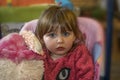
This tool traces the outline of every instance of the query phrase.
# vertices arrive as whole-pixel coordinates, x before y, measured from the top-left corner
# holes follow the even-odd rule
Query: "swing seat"
[[[104,76],[104,61],[105,63],[104,58],[105,53],[104,50],[104,31],[102,26],[98,21],[91,18],[83,17],[78,17],[78,21],[77,19],[79,27],[79,28],[84,36],[85,38],[85,43],[90,52],[93,56],[94,61],[95,65],[95,76],[94,80],[99,80],[101,79],[99,78]]]

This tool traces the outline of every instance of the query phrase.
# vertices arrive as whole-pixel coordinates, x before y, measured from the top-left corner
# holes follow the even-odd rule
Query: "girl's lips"
[[[59,48],[55,48],[57,49],[55,50],[62,51],[66,48],[62,47],[58,47]]]

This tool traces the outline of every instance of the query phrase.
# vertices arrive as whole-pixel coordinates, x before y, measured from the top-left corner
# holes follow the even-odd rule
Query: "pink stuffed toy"
[[[33,33],[28,31],[25,31],[20,34],[16,33],[11,33],[0,40],[0,80],[42,80],[44,70],[43,61],[42,59],[44,56],[41,45],[34,34]]]

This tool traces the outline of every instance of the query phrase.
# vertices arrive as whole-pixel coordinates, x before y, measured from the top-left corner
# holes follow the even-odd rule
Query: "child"
[[[44,12],[40,17],[38,21],[37,28],[36,26],[35,34],[39,40],[41,42],[45,57],[43,60],[44,60],[44,70],[45,68],[44,75],[44,80],[93,80],[94,78],[94,66],[92,58],[88,50],[84,44],[84,39],[83,41],[82,35],[79,29],[77,24],[77,20],[75,14],[70,10],[64,7],[53,6],[44,11]]]

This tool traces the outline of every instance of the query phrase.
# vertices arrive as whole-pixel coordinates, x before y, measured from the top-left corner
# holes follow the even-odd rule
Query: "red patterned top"
[[[45,65],[44,80],[93,80],[94,78],[94,65],[91,54],[90,54],[88,50],[85,46],[86,45],[81,44],[77,45],[75,49],[72,50],[68,53],[69,54],[59,59],[55,60],[52,59],[49,55],[49,53],[46,53],[46,58],[44,60],[45,64],[44,62]],[[46,50],[45,52],[47,52]]]

